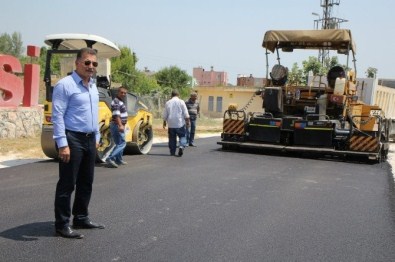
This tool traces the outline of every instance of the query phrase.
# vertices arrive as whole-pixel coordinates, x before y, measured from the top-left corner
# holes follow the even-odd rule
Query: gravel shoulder
[[[40,156],[36,156],[36,154],[29,154],[17,152],[9,152],[7,153],[0,153],[0,169],[15,166],[41,161],[49,159],[43,154],[38,155]],[[203,138],[207,137],[220,136],[220,133],[203,133],[201,134],[196,134],[196,138]],[[168,142],[167,137],[161,136],[159,136],[154,138],[153,144],[159,143],[163,143]]]

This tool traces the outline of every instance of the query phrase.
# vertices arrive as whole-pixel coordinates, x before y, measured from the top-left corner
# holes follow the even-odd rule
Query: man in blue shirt
[[[113,100],[111,104],[112,116],[112,120],[110,124],[111,135],[112,135],[115,145],[115,146],[109,157],[108,157],[106,161],[109,167],[116,168],[120,165],[125,165],[128,163],[122,159],[122,155],[123,157],[123,152],[126,146],[125,135],[125,126],[127,122],[128,115],[126,106],[123,101],[126,97],[127,93],[127,89],[125,87],[121,87],[118,89],[117,96]]]
[[[55,230],[57,235],[68,238],[82,238],[85,236],[74,230],[76,228],[97,228],[104,229],[103,225],[92,222],[89,218],[88,207],[91,197],[95,163],[96,151],[100,137],[98,122],[98,110],[99,96],[97,88],[92,78],[96,71],[98,65],[96,51],[90,48],[84,48],[79,51],[75,62],[76,70],[70,75],[60,80],[54,88],[52,100],[52,120],[54,128],[54,133],[53,137],[56,142],[59,153],[59,179],[56,187],[55,200]],[[71,210],[71,194],[76,188],[74,202]],[[73,217],[73,230],[70,226],[70,221],[71,213]]]

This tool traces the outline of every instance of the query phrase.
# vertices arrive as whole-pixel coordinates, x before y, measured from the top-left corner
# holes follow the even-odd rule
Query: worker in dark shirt
[[[120,87],[118,90],[117,96],[114,98],[111,104],[112,116],[112,120],[110,126],[111,134],[115,143],[115,147],[109,156],[106,161],[109,167],[116,168],[120,165],[125,165],[128,163],[122,159],[124,150],[126,146],[125,135],[125,128],[127,121],[128,115],[126,105],[124,104],[124,100],[127,94],[127,89],[124,87]]]
[[[194,143],[195,134],[196,126],[196,120],[200,113],[200,109],[199,104],[197,100],[197,94],[192,92],[189,99],[185,101],[185,103],[187,107],[190,118],[190,125],[188,129],[187,127],[187,132],[186,136],[187,140],[187,145],[193,147],[197,146]]]

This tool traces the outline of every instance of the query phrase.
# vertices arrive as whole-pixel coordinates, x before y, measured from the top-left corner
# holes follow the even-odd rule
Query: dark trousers
[[[94,172],[96,153],[96,143],[94,134],[88,137],[84,134],[66,131],[67,140],[70,150],[70,159],[69,163],[59,162],[59,178],[56,189],[55,198],[55,227],[59,229],[69,225],[71,213],[71,196],[75,188],[75,194],[72,212],[75,220],[84,220],[88,219],[88,206],[90,201],[92,190],[92,185],[94,177]]]
[[[196,126],[196,119],[192,119],[191,117],[190,121],[190,125],[188,129],[187,127],[187,135],[186,133],[187,145],[188,143],[190,145],[194,143],[195,134]]]

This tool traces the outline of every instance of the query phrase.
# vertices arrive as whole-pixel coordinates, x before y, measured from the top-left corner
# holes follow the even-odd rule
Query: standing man
[[[197,100],[197,93],[193,92],[195,93],[191,93],[190,98],[186,101],[185,101],[188,111],[190,118],[190,126],[187,130],[186,138],[187,140],[187,144],[192,147],[195,147],[194,140],[196,127],[196,123],[197,117],[200,113],[200,109],[199,104]]]
[[[177,145],[177,135],[179,139],[179,147],[178,156],[183,156],[183,151],[186,145],[186,127],[189,127],[189,116],[187,108],[184,101],[179,98],[179,93],[177,90],[173,90],[171,94],[172,98],[166,102],[165,107],[163,114],[163,127],[165,130],[167,122],[168,128],[168,137],[169,141],[168,145],[172,156],[175,156]]]
[[[118,89],[117,96],[113,100],[111,104],[112,116],[112,120],[110,126],[111,133],[115,143],[115,147],[106,161],[109,167],[117,168],[120,165],[125,165],[128,163],[122,159],[124,148],[126,147],[125,134],[125,127],[127,120],[128,115],[126,105],[124,104],[124,100],[127,94],[127,90],[125,87],[121,87]]]
[[[83,48],[77,53],[77,57],[75,63],[76,69],[68,76],[60,80],[54,88],[52,102],[52,120],[54,128],[54,133],[53,137],[56,142],[59,154],[59,179],[57,183],[55,197],[55,230],[56,234],[66,238],[83,238],[84,236],[70,227],[70,221],[71,213],[73,216],[73,228],[79,228],[92,229],[97,228],[104,229],[104,225],[92,222],[89,217],[88,206],[91,199],[96,153],[100,136],[98,125],[98,110],[99,96],[97,88],[92,78],[96,71],[98,65],[96,51],[90,48]],[[72,210],[71,207],[71,196],[75,188],[75,195]]]

